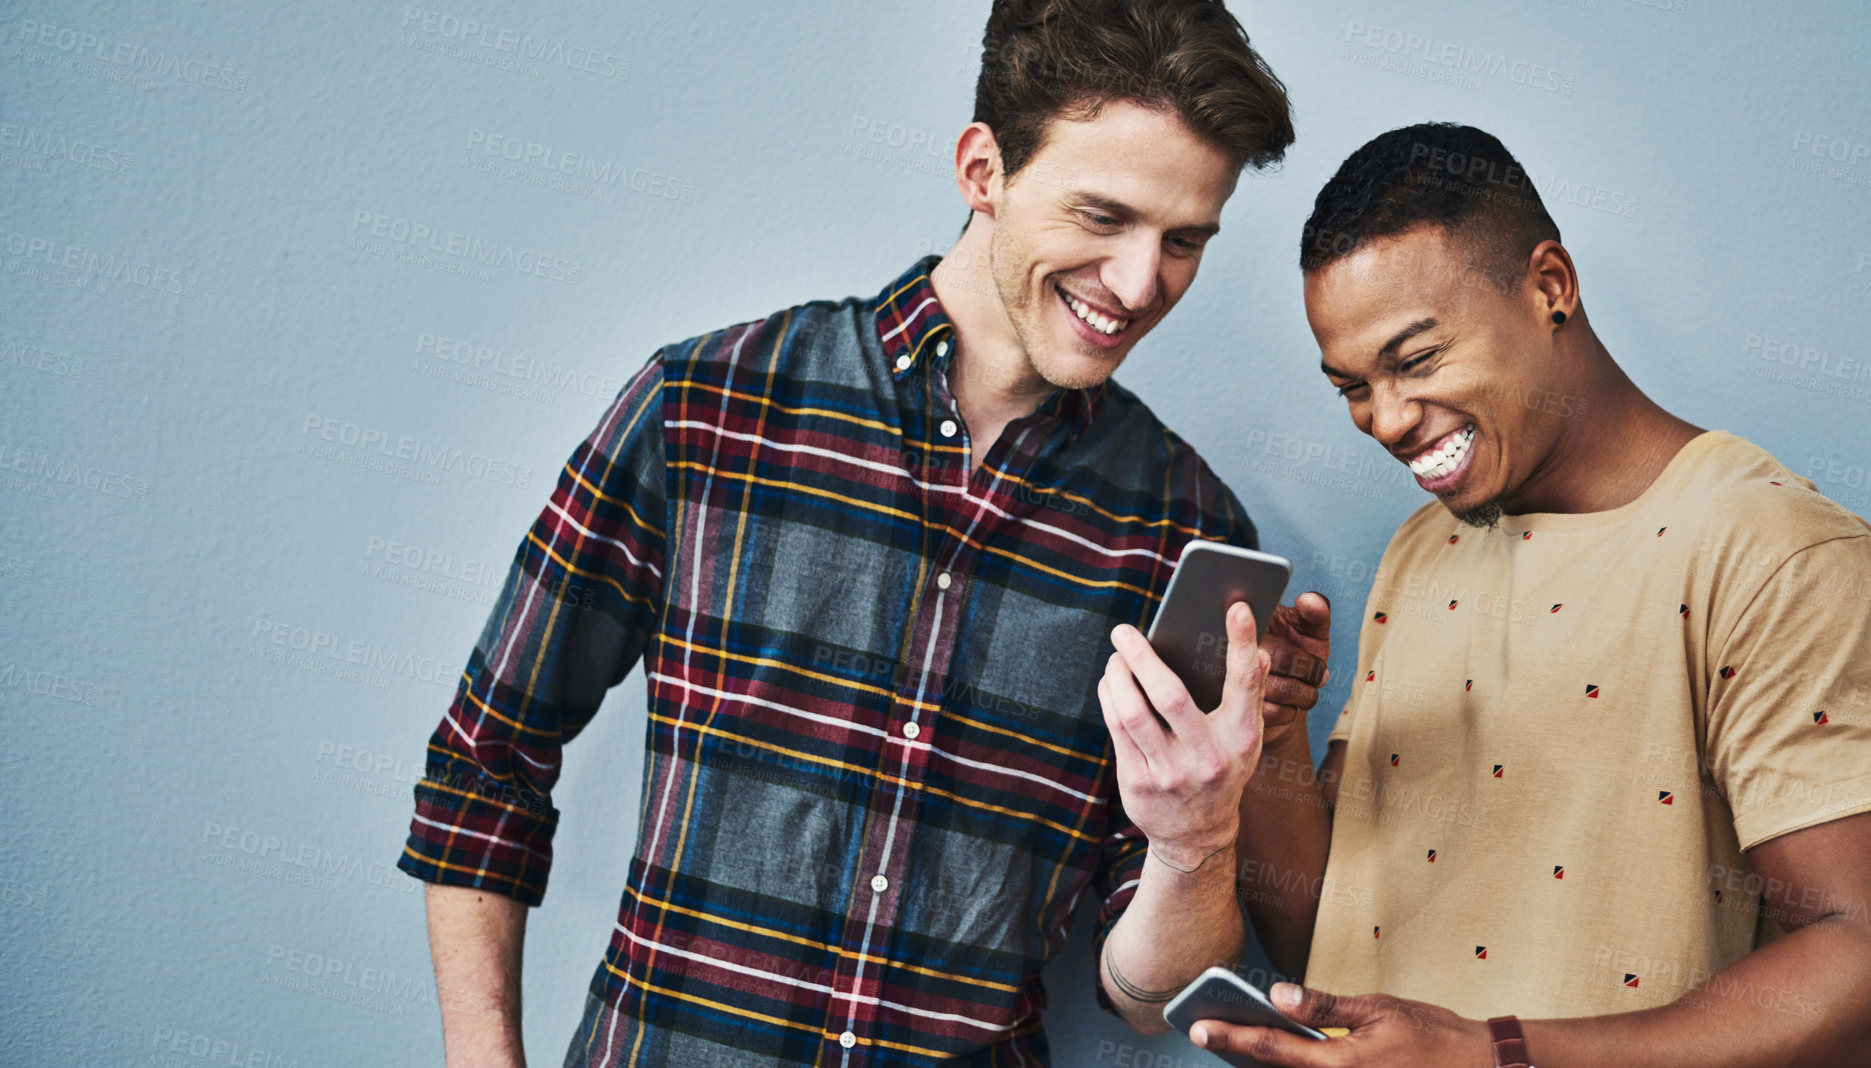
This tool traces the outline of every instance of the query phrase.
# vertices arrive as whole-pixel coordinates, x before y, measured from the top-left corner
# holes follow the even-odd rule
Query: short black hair
[[[1528,173],[1495,136],[1470,126],[1436,121],[1391,130],[1371,140],[1349,156],[1318,194],[1302,236],[1300,266],[1310,275],[1372,242],[1424,224],[1440,225],[1446,233],[1468,245],[1475,265],[1508,280],[1520,278],[1529,254],[1540,242],[1561,237]]]

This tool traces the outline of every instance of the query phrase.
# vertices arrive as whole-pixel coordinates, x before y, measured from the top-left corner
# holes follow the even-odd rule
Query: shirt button
[[[904,737],[913,740],[919,737],[921,729],[918,723],[914,722],[905,723],[903,730]]]
[[[881,874],[877,874],[871,879],[870,884],[874,892],[882,893],[888,889],[889,883],[887,878]]]
[[[853,1047],[856,1042],[856,1035],[852,1032],[848,1030],[839,1035],[839,1042],[841,1046],[848,1049]]]
[[[945,420],[940,423],[939,429],[941,436],[948,438],[954,437],[958,430],[958,426],[956,422],[952,420]]]
[[[952,579],[949,573],[945,572],[939,574],[937,578],[937,585],[939,589],[946,590],[950,588],[952,584]]]
[[[936,353],[938,357],[945,357],[948,353],[950,349],[950,345],[947,340],[939,341],[936,347]]]
[[[908,369],[912,362],[911,356],[907,354],[903,354],[898,357],[895,362],[896,369],[900,371]]]

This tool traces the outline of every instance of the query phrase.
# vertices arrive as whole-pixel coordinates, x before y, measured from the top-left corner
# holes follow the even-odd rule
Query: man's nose
[[[1420,421],[1421,411],[1419,402],[1402,395],[1393,387],[1379,383],[1372,386],[1371,426],[1369,433],[1381,446],[1392,450],[1410,434]]]
[[[1122,248],[1106,261],[1100,273],[1100,281],[1131,313],[1140,312],[1154,305],[1157,299],[1162,255],[1159,240],[1154,236],[1140,230],[1128,237]]]

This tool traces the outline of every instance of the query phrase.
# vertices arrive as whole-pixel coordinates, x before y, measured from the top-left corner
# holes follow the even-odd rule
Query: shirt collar
[[[894,380],[900,381],[924,363],[935,362],[946,368],[956,339],[955,327],[943,310],[929,277],[941,258],[930,255],[918,261],[879,294],[875,316],[876,328]],[[1036,408],[1036,414],[1056,416],[1072,425],[1075,433],[1084,432],[1102,407],[1104,384],[1089,389],[1055,390]]]

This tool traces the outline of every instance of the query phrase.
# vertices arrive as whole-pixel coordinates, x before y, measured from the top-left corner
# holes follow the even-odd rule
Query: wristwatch
[[[1488,1019],[1487,1023],[1490,1034],[1495,1068],[1533,1068],[1528,1058],[1526,1043],[1520,1023],[1514,1015]]]

